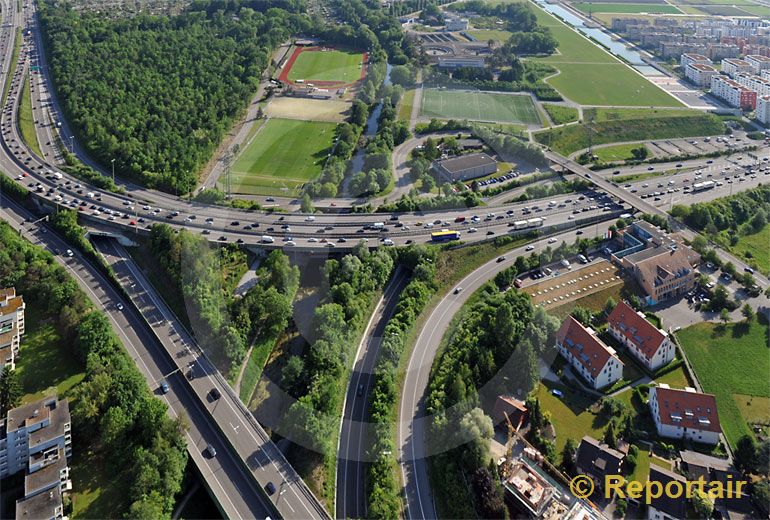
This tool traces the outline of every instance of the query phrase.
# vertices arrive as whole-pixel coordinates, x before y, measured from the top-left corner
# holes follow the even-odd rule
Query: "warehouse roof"
[[[484,153],[475,153],[448,159],[437,161],[438,165],[451,172],[458,172],[477,167],[484,166],[490,164],[496,164],[496,161],[486,154]]]

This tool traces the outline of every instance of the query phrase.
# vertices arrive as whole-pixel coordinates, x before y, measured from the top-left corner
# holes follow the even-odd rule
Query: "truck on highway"
[[[537,217],[537,218],[528,219],[528,228],[541,227],[543,226],[544,220],[541,218]]]
[[[513,227],[517,230],[522,229],[526,229],[528,226],[528,222],[525,220],[521,221],[515,221]]]
[[[275,242],[275,241],[273,237],[268,235],[264,235],[261,237],[261,241],[262,243],[271,244]]]
[[[703,181],[705,182],[701,182],[693,184],[692,188],[692,192],[697,192],[704,191],[709,189],[713,189],[715,186],[715,182],[713,181]]]
[[[374,222],[370,227],[371,229],[378,230],[382,230],[385,226],[384,222]]]

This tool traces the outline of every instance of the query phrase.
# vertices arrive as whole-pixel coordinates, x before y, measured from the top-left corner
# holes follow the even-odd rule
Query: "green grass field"
[[[539,24],[549,27],[558,42],[558,53],[545,58],[534,58],[559,68],[560,73],[545,80],[564,96],[578,103],[589,105],[649,106],[681,106],[681,103],[610,54],[539,7],[531,3]]]
[[[770,244],[770,225],[766,225],[763,229],[756,233],[748,235],[740,235],[738,242],[735,246],[730,246],[729,249],[737,255],[755,264],[760,271],[765,274],[770,273],[770,255],[768,255],[768,244]]]
[[[627,3],[579,2],[572,5],[583,13],[602,13],[635,14],[644,13],[653,14],[681,14],[681,11],[672,5],[668,4],[641,4]]]
[[[768,16],[768,8],[764,6],[754,5],[740,5],[740,9],[752,15],[766,17]]]
[[[25,76],[21,96],[20,105],[20,109],[18,114],[20,131],[23,141],[29,146],[32,151],[40,157],[44,157],[39,145],[35,128],[34,116],[32,108],[32,101],[30,93],[30,78]]]
[[[414,88],[406,90],[399,103],[398,108],[398,117],[399,121],[409,122],[411,118],[412,108],[414,101],[414,97],[416,92]]]
[[[579,113],[577,109],[567,106],[545,103],[544,102],[543,107],[555,125],[570,123],[578,120]]]
[[[553,383],[549,381],[542,381],[535,394],[544,410],[550,411],[551,419],[556,431],[556,452],[560,454],[567,439],[571,438],[579,443],[583,436],[590,435],[600,440],[607,423],[606,419],[588,410],[599,399],[596,397],[587,397],[563,385]],[[550,393],[552,388],[560,389],[563,393],[563,397],[557,397]]]
[[[290,81],[301,79],[305,81],[338,81],[346,83],[356,82],[360,77],[363,58],[363,53],[337,50],[328,50],[326,51],[305,51],[299,54],[287,76]]]
[[[594,145],[630,141],[639,141],[651,139],[677,138],[720,134],[724,133],[724,124],[717,116],[693,110],[666,110],[638,109],[628,110],[602,109],[595,112],[596,116],[592,125],[592,139]],[[585,124],[570,125],[537,132],[534,136],[537,141],[565,155],[587,148],[589,131]],[[586,111],[584,119],[589,120],[590,112]]]
[[[420,112],[422,116],[440,118],[462,119],[510,123],[540,124],[539,116],[530,96],[526,95],[513,95],[499,93],[436,89],[424,89]]]
[[[633,158],[631,150],[639,147],[639,144],[621,144],[594,149],[594,154],[598,156],[600,162],[612,162],[628,160]]]
[[[770,380],[767,376],[770,371],[770,350],[768,350],[768,326],[755,321],[748,325],[741,323],[724,325],[711,323],[698,323],[679,332],[677,336],[704,390],[715,395],[723,431],[731,445],[735,446],[741,436],[751,433],[734,398],[734,394],[748,395],[760,397],[770,397]]]
[[[270,119],[236,160],[232,167],[231,180],[234,192],[248,194],[283,195],[296,194],[296,189],[304,183],[315,178],[320,172],[333,143],[335,123],[280,119]],[[220,183],[225,180],[220,177]]]

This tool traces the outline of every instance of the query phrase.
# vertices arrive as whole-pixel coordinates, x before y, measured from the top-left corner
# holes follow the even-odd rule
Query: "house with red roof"
[[[687,439],[701,443],[716,445],[719,441],[721,430],[715,396],[710,394],[699,393],[695,389],[688,387],[684,389],[672,389],[666,384],[659,384],[649,390],[649,406],[659,435],[666,438]]]
[[[636,311],[625,301],[620,301],[608,316],[608,331],[618,341],[643,365],[650,371],[654,371],[672,361],[675,356],[675,346],[666,332],[659,329],[647,320],[643,313]]]
[[[585,327],[572,316],[568,316],[562,324],[557,334],[556,340],[558,351],[570,364],[575,371],[594,389],[599,389],[611,384],[621,378],[624,365],[616,354],[615,350],[603,343],[592,329]]]

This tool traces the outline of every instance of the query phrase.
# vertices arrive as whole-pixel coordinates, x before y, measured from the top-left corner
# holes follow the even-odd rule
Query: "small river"
[[[575,15],[560,5],[550,4],[543,0],[533,0],[543,9],[559,18],[567,24],[587,36],[599,42],[613,54],[629,63],[642,74],[646,76],[659,76],[663,74],[653,67],[646,64],[639,53],[626,47],[623,43],[614,40],[607,34],[601,30],[596,28],[586,27],[581,18]]]

